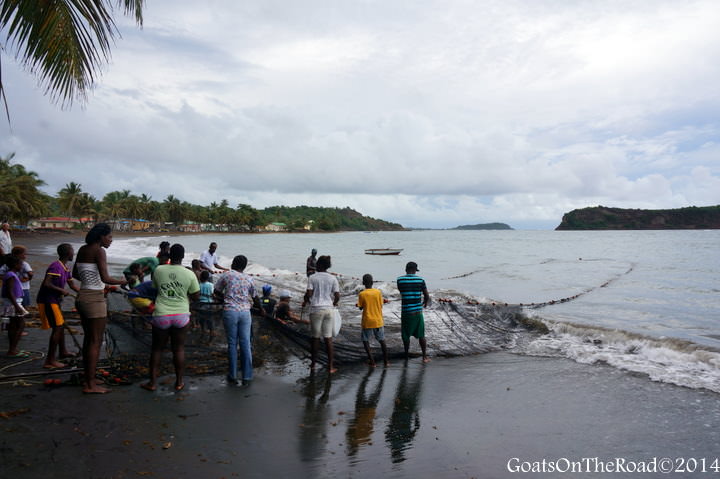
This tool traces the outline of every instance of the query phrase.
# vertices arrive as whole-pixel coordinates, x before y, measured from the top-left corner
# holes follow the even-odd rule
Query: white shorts
[[[324,309],[320,309],[310,312],[310,318],[312,337],[315,338],[329,338],[333,337],[334,319],[334,308],[328,308]]]

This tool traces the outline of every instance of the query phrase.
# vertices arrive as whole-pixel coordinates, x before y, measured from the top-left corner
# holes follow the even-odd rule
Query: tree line
[[[14,153],[4,158],[0,157],[0,218],[25,225],[31,219],[46,216],[66,216],[89,222],[107,221],[112,222],[122,218],[143,219],[159,225],[170,223],[175,226],[190,222],[227,226],[229,231],[253,231],[273,222],[284,223],[288,231],[299,231],[308,229],[314,231],[365,230],[402,230],[402,225],[364,216],[349,208],[312,207],[308,206],[274,206],[263,209],[256,209],[247,204],[238,204],[233,208],[225,198],[206,205],[191,204],[170,194],[160,202],[145,194],[136,194],[128,190],[111,191],[99,199],[82,189],[82,185],[75,182],[68,183],[53,196],[45,193],[39,188],[46,184],[36,172],[27,170],[24,166],[12,162]]]

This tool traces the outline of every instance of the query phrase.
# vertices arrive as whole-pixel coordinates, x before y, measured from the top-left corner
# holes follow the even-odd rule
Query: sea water
[[[393,280],[404,272],[405,262],[416,261],[434,299],[522,304],[526,314],[542,320],[550,327],[550,333],[517,346],[516,354],[566,357],[586,364],[608,364],[618,368],[643,373],[654,380],[720,392],[720,231],[441,231],[367,232],[313,234],[218,234],[117,238],[108,251],[109,262],[125,265],[139,257],[155,254],[162,239],[182,243],[186,249],[185,264],[198,257],[211,241],[218,242],[219,263],[229,268],[233,255],[243,254],[251,260],[247,271],[277,287],[301,293],[305,284],[305,261],[312,248],[332,257],[332,271],[360,289],[360,276],[370,272],[386,295],[397,294]],[[368,248],[403,248],[400,256],[374,256],[363,254]]]

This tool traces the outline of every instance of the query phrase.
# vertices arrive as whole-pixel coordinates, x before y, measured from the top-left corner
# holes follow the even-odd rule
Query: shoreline
[[[309,375],[302,359],[290,357],[284,367],[258,366],[251,387],[226,386],[222,374],[186,373],[186,390],[173,392],[173,374],[162,374],[155,394],[139,388],[140,379],[129,385],[113,385],[110,395],[84,396],[72,383],[72,372],[42,370],[48,332],[30,327],[20,346],[34,352],[26,361],[0,357],[0,460],[6,475],[26,478],[75,477],[286,477],[299,474],[311,477],[512,477],[507,465],[514,457],[522,461],[618,457],[641,462],[656,457],[705,459],[709,466],[720,448],[720,411],[717,407],[718,393],[651,381],[647,376],[597,364],[585,365],[568,359],[525,356],[502,351],[454,358],[437,357],[424,366],[418,358],[392,361],[389,369],[371,369],[361,364],[344,365],[336,375],[327,375],[324,369]],[[27,245],[37,285],[53,257],[35,252],[66,241],[82,241],[82,235],[14,235],[14,243]],[[10,374],[24,371],[43,375],[8,379]],[[120,340],[120,349],[143,351],[144,345],[127,346]],[[45,386],[43,378],[61,379],[59,386]],[[170,352],[165,353],[161,365],[171,369]],[[255,340],[275,344],[274,337],[262,335]],[[6,346],[7,336],[0,337],[0,352]],[[149,348],[137,357],[147,357]]]

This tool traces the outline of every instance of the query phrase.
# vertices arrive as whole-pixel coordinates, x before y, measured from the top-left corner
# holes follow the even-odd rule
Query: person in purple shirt
[[[8,333],[9,345],[7,355],[9,357],[29,357],[29,352],[18,350],[18,345],[24,329],[24,317],[27,313],[22,304],[23,294],[21,282],[18,275],[22,268],[22,262],[18,257],[11,255],[7,255],[5,264],[7,271],[3,278],[2,288],[1,293],[3,305],[3,314],[10,316],[8,327]]]
[[[77,355],[72,354],[66,349],[64,330],[64,319],[61,309],[62,299],[70,293],[64,288],[69,287],[77,293],[80,288],[72,282],[71,271],[68,267],[74,256],[74,249],[70,244],[64,243],[57,246],[58,259],[49,265],[37,296],[37,303],[42,329],[52,329],[50,336],[47,356],[43,368],[52,369],[65,367],[64,363],[60,362],[57,358],[71,358]]]

